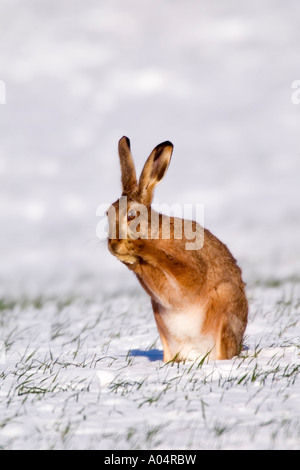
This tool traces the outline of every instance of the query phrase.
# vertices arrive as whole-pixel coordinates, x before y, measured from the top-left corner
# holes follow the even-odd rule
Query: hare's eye
[[[135,210],[133,209],[132,209],[128,211],[127,215],[127,219],[128,221],[133,220],[136,216],[137,214]]]

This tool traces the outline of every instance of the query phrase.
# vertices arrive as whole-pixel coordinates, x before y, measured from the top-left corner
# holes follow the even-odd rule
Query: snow
[[[295,0],[288,3],[255,0],[249,4],[232,0],[226,2],[112,1],[2,0],[0,8],[0,89],[0,223],[0,447],[6,449],[300,449],[299,323],[300,293],[299,129],[300,107],[292,98],[294,82],[299,79],[299,3]],[[123,134],[130,138],[138,172],[153,147],[165,140],[173,141],[174,152],[168,173],[155,192],[155,204],[204,204],[204,224],[229,246],[243,270],[250,307],[244,352],[233,360],[208,363],[163,364],[162,350],[148,298],[130,272],[108,253],[105,241],[97,239],[97,206],[115,201],[120,196],[120,177],[116,143]]]

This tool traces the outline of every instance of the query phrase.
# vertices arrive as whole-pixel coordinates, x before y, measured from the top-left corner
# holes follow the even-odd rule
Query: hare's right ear
[[[165,174],[168,168],[171,158],[173,150],[173,143],[167,141],[160,144],[152,151],[145,164],[140,177],[139,182],[139,190],[140,196],[142,203],[146,205],[150,205],[152,201],[153,197],[153,192],[156,185],[161,181]]]
[[[135,168],[130,148],[130,140],[124,136],[120,139],[118,147],[121,169],[121,178],[123,194],[128,194],[132,192],[137,185],[137,181]]]

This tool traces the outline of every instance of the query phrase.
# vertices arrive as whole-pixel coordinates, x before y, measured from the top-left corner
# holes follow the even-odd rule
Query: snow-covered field
[[[251,313],[246,342],[249,349],[233,360],[209,363],[164,364],[156,330],[147,299],[135,290],[119,289],[109,295],[102,291],[91,298],[80,294],[67,297],[43,297],[18,300],[2,307],[1,326],[6,349],[6,358],[1,367],[1,422],[0,436],[2,448],[43,449],[245,449],[299,448],[300,430],[299,338],[297,338],[297,323],[299,315],[299,289],[278,287],[251,289]]]
[[[164,1],[28,0],[2,0],[0,7],[0,82],[5,85],[6,104],[0,104],[0,449],[300,449],[300,357],[299,324],[300,302],[300,106],[292,102],[293,82],[299,79],[300,4],[296,0],[288,2],[258,1]],[[117,142],[124,133],[130,137],[138,169],[155,145],[169,139],[175,147],[170,170],[155,194],[155,203],[204,203],[205,225],[229,246],[243,270],[250,307],[243,354],[233,360],[208,363],[165,364],[149,300],[131,273],[108,253],[105,242],[96,239],[97,205],[114,201],[121,194]]]

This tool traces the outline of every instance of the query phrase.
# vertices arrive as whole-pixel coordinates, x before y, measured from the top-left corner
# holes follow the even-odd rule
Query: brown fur
[[[187,251],[185,247],[186,239],[174,239],[175,218],[170,218],[171,234],[170,239],[162,239],[162,216],[159,214],[159,239],[153,239],[150,235],[150,223],[148,238],[133,239],[129,236],[125,239],[119,238],[119,214],[118,201],[113,204],[116,216],[117,237],[108,240],[108,246],[112,254],[116,256],[134,272],[144,289],[150,295],[155,319],[164,350],[164,361],[177,360],[184,360],[189,357],[188,350],[207,352],[212,359],[229,359],[238,354],[241,348],[247,321],[248,306],[240,269],[227,247],[210,232],[204,228],[204,242],[202,248],[196,251]],[[166,142],[156,147],[150,155],[145,165],[138,184],[136,178],[128,139],[124,137],[120,140],[119,151],[122,175],[123,194],[127,196],[127,211],[133,203],[143,203],[148,207],[147,221],[151,220],[151,205],[154,188],[163,177],[169,165],[173,148],[171,142]],[[110,217],[110,223],[115,221]]]

